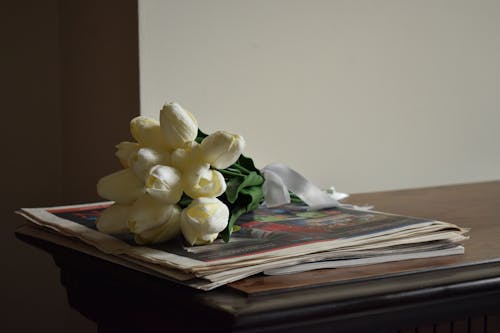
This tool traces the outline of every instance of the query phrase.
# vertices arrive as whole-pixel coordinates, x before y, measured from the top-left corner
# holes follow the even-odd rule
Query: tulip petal
[[[198,131],[198,125],[196,120],[190,112],[184,109],[178,103],[171,103],[164,105],[160,113],[160,123],[161,131],[167,143],[174,148],[185,148],[196,138]]]
[[[217,170],[210,169],[208,164],[201,164],[203,165],[193,166],[184,172],[184,192],[192,198],[211,197],[216,197],[224,193],[227,186],[223,175]]]
[[[127,233],[129,230],[127,223],[130,211],[130,206],[128,205],[113,204],[113,205],[107,208],[102,212],[97,220],[96,225],[97,229],[101,232],[109,234],[114,234]]]
[[[120,161],[120,162],[124,168],[128,168],[130,166],[128,163],[130,158],[132,154],[137,153],[140,147],[138,143],[132,142],[125,142],[127,141],[119,143],[116,147],[117,149],[115,155]]]
[[[131,167],[131,168],[135,173],[138,178],[142,179],[146,179],[152,167],[159,164],[169,164],[169,153],[162,153],[154,149],[150,148],[140,148],[136,153],[131,155],[128,163]]]
[[[171,239],[177,236],[180,232],[180,227],[181,211],[178,206],[172,206],[172,213],[168,221],[158,226],[135,235],[135,239],[136,243],[141,244],[151,244],[160,243]]]
[[[165,141],[160,129],[160,123],[156,120],[148,117],[142,116],[138,116],[131,120],[130,125],[130,130],[133,137],[141,146],[146,147],[150,147],[160,149],[164,149],[168,150],[169,148]]]
[[[193,200],[191,204],[182,211],[181,218],[181,230],[184,237],[190,245],[211,243],[216,238],[218,233],[222,231],[227,226],[229,218],[229,209],[223,202],[216,198],[199,198]]]
[[[183,191],[181,173],[173,167],[161,165],[157,165],[151,169],[148,177],[146,180],[146,192],[156,199],[164,203],[175,204],[180,200]]]
[[[198,162],[199,148],[199,144],[193,140],[186,148],[177,148],[172,151],[170,155],[170,165],[174,167],[179,170],[186,170],[189,166]]]
[[[148,194],[142,196],[132,205],[129,217],[128,224],[130,231],[136,234],[140,234],[148,230],[159,226],[167,222],[174,213],[174,205],[164,203],[155,199]]]
[[[213,168],[224,169],[236,162],[243,151],[245,147],[245,141],[241,136],[223,131],[218,131],[213,133],[205,138],[200,145],[201,157],[205,161],[211,164]]]
[[[97,184],[97,193],[103,198],[114,201],[121,204],[130,204],[144,193],[144,184],[134,173],[131,169],[127,168],[106,176],[100,179]]]

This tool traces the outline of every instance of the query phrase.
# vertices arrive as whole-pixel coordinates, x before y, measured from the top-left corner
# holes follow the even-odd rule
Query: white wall
[[[356,192],[500,179],[500,173],[500,1],[305,1],[181,1],[139,0],[141,113],[155,118],[164,101],[178,101],[195,114],[202,129],[209,132],[219,129],[231,130],[245,136],[248,146],[246,151],[260,167],[272,162],[285,162],[321,186],[335,185],[341,191]]]

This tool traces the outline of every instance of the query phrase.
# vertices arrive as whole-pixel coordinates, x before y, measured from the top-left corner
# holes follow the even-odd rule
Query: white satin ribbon
[[[331,194],[327,193],[312,183],[299,173],[284,164],[277,163],[268,165],[261,170],[265,180],[263,184],[264,200],[265,205],[269,207],[279,206],[285,204],[290,203],[290,199],[289,190],[295,194],[313,210],[334,207],[340,207],[341,205],[338,201],[348,196],[347,194],[337,193],[333,189],[330,189]]]

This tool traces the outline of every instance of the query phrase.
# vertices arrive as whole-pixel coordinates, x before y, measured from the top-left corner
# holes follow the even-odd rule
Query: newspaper
[[[115,258],[199,289],[208,290],[258,273],[281,274],[307,269],[330,267],[341,267],[340,261],[350,265],[365,264],[406,259],[463,253],[463,247],[458,244],[467,238],[467,230],[449,223],[372,211],[338,208],[309,211],[306,206],[292,204],[276,208],[260,208],[241,217],[236,224],[238,229],[228,243],[218,240],[212,244],[200,246],[187,246],[180,237],[165,243],[147,246],[136,245],[131,234],[109,235],[99,232],[95,226],[98,215],[113,202],[101,202],[88,204],[54,207],[21,209],[19,213],[35,224],[63,236],[76,238],[85,244],[88,253],[88,248],[96,248],[104,259]],[[315,266],[309,263],[324,262]],[[48,241],[56,242],[55,237]],[[70,247],[67,241],[63,246]],[[278,270],[287,266],[287,270]]]

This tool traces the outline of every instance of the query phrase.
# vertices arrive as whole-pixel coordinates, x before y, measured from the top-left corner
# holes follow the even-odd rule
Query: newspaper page
[[[443,222],[371,211],[366,211],[338,208],[310,211],[304,206],[294,204],[275,208],[267,208],[263,207],[243,216],[237,221],[238,231],[233,233],[231,240],[227,243],[218,240],[212,244],[200,246],[187,246],[180,237],[164,243],[146,246],[139,246],[135,244],[132,236],[128,234],[112,235],[103,234],[96,229],[95,223],[100,213],[113,202],[102,202],[80,205],[40,208],[24,208],[19,213],[32,222],[66,236],[75,237],[107,254],[159,267],[175,270],[210,281],[215,286],[267,270],[314,261],[333,259],[344,251],[372,251],[372,256],[376,254],[373,251],[403,245],[417,252],[416,244],[434,242],[456,243],[465,240],[467,230],[451,224]]]

